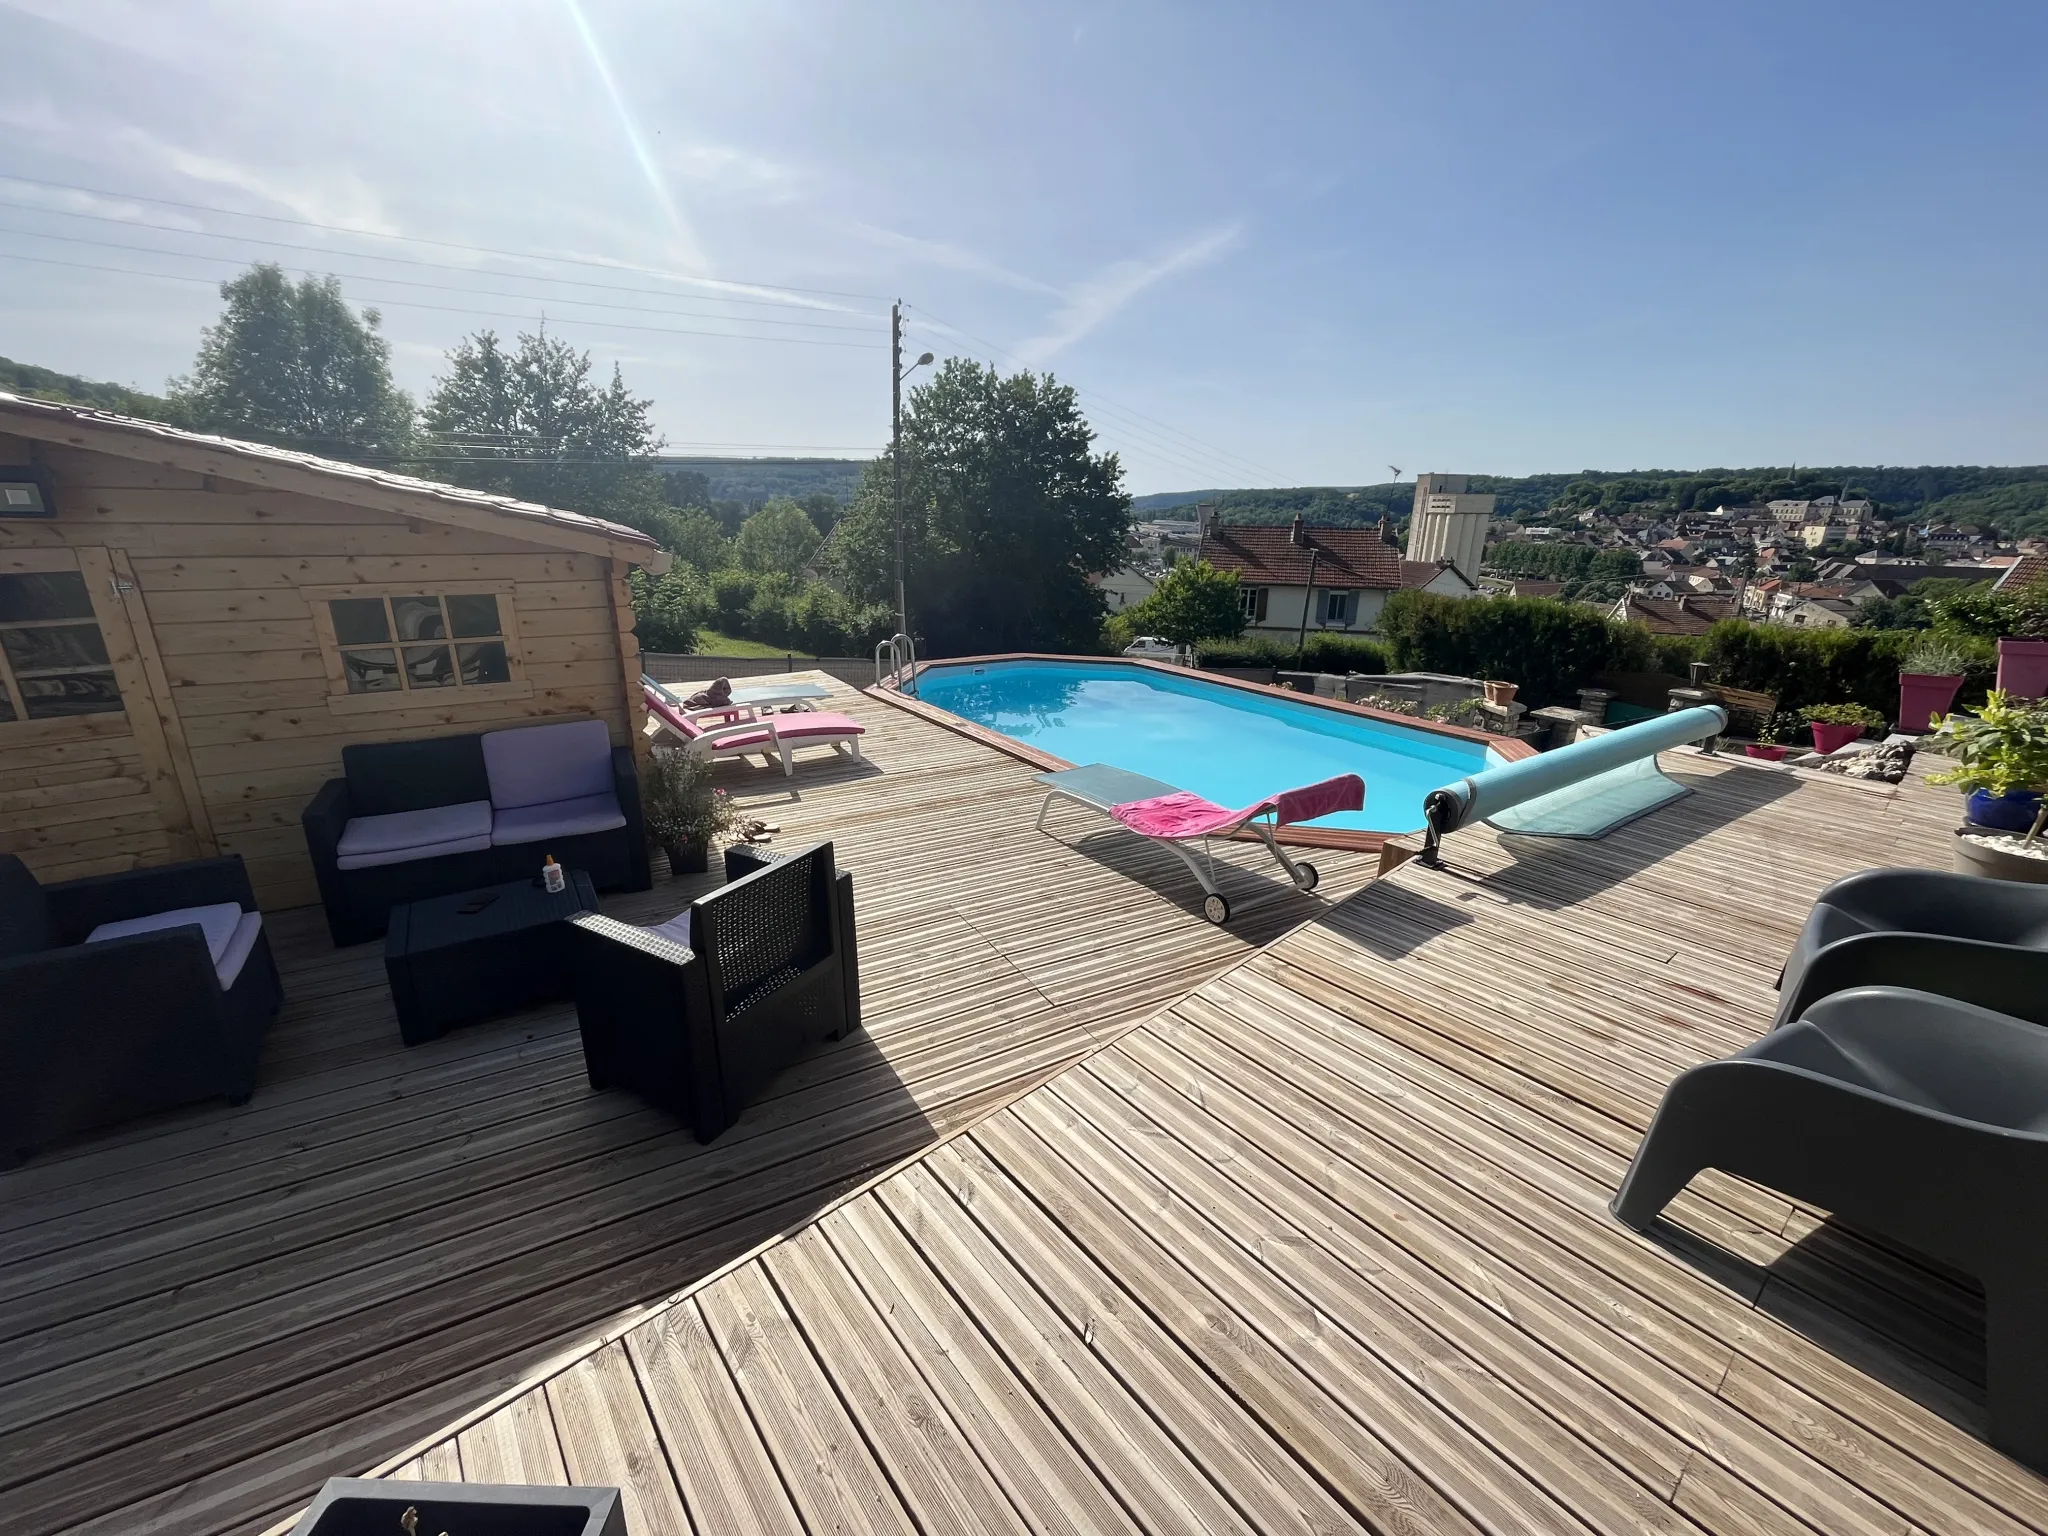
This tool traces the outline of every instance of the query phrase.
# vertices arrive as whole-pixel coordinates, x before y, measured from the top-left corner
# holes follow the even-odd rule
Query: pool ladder
[[[913,696],[917,694],[915,643],[908,634],[899,632],[885,640],[877,643],[875,654],[876,686],[882,686],[885,682],[895,685],[899,691]]]

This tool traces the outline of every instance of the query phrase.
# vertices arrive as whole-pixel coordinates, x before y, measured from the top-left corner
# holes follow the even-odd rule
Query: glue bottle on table
[[[542,874],[544,889],[551,894],[559,894],[566,889],[566,877],[563,869],[550,853],[545,859]]]

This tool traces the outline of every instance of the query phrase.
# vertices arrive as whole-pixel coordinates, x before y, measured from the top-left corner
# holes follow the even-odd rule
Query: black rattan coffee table
[[[600,909],[589,875],[574,870],[561,894],[548,894],[537,880],[514,882],[391,908],[384,960],[404,1042],[409,1046],[437,1038],[450,1026],[570,996],[564,918]]]

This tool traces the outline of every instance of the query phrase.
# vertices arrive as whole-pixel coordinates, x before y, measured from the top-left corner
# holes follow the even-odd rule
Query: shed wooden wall
[[[42,445],[37,454],[57,480],[58,518],[0,522],[0,553],[60,545],[124,553],[147,621],[138,642],[160,668],[153,704],[182,748],[200,804],[196,841],[244,856],[265,907],[304,905],[318,900],[297,817],[324,780],[339,773],[343,744],[450,733],[546,716],[593,715],[607,720],[616,743],[633,740],[626,683],[638,676],[637,652],[622,657],[623,572],[603,556],[547,548],[515,539],[232,483],[100,453]],[[531,698],[464,700],[452,689],[419,706],[337,716],[304,588],[416,582],[423,593],[447,582],[509,583]],[[127,713],[0,727],[0,849],[17,852],[45,878],[162,862],[178,851],[143,777],[131,718],[141,705],[122,680]],[[35,794],[72,764],[106,782],[104,809],[58,811],[38,805]],[[0,437],[0,454],[16,458],[24,445]],[[34,744],[10,745],[16,731],[39,736]]]

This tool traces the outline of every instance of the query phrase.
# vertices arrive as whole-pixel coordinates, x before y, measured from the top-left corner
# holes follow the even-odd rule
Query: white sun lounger
[[[1357,809],[1363,805],[1364,784],[1356,775],[1343,775],[1320,784],[1267,797],[1254,805],[1232,811],[1163,782],[1105,764],[1093,764],[1034,776],[1049,789],[1038,815],[1036,828],[1043,833],[1045,814],[1054,800],[1065,799],[1111,816],[1127,829],[1170,850],[1185,863],[1204,891],[1203,914],[1211,923],[1224,924],[1234,912],[1249,911],[1289,894],[1286,890],[1234,906],[1218,889],[1209,839],[1248,827],[1256,833],[1286,872],[1295,890],[1314,891],[1319,877],[1313,863],[1291,859],[1274,836],[1278,826],[1343,809]],[[1201,858],[1187,845],[1201,841]]]

